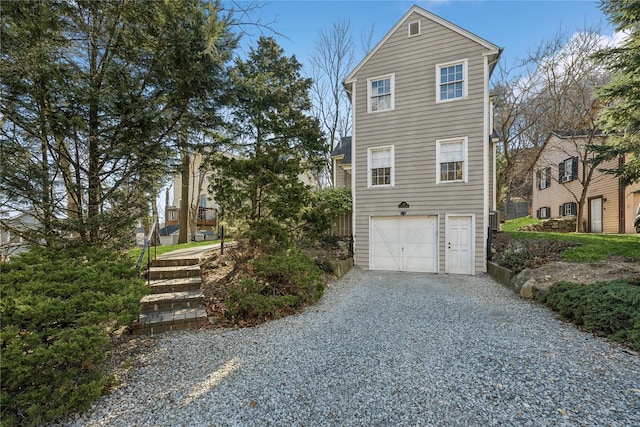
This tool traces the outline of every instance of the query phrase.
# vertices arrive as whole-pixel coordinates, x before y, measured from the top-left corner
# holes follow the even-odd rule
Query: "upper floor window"
[[[409,22],[408,25],[408,36],[411,37],[415,36],[420,35],[421,29],[421,24],[419,20],[417,21]]]
[[[437,170],[437,183],[446,182],[467,182],[467,137],[460,138],[440,140],[436,141],[437,150],[436,154]]]
[[[368,151],[369,179],[368,186],[393,186],[394,182],[393,172],[394,156],[394,151],[393,146],[386,147],[370,148]]]
[[[577,179],[578,173],[578,157],[572,157],[565,160],[559,164],[559,175],[558,180],[562,183],[571,181]]]
[[[377,78],[368,79],[368,112],[372,112],[392,110],[394,109],[394,99],[395,79],[395,75],[391,75]]]
[[[538,177],[538,187],[540,190],[544,189],[549,188],[551,181],[551,169],[552,168],[548,167],[540,170]]]
[[[442,102],[454,100],[463,99],[467,97],[467,60],[466,60],[456,62],[436,65],[437,93],[437,102]]]

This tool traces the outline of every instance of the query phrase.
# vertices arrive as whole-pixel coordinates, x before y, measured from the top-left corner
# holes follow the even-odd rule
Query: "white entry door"
[[[602,233],[602,198],[595,198],[590,200],[589,212],[590,216],[590,231],[593,233]]]
[[[423,216],[417,217],[401,216],[399,217],[372,217],[370,221],[370,270],[377,270],[417,272],[437,272],[437,216]]]
[[[473,220],[472,216],[453,216],[447,216],[446,241],[446,272],[454,274],[474,274],[474,260],[473,229],[472,231]]]

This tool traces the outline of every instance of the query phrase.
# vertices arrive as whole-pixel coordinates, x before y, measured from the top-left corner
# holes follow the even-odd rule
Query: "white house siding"
[[[356,179],[356,216],[355,227],[356,243],[355,262],[365,268],[369,268],[369,254],[368,249],[370,216],[399,215],[398,203],[404,201],[409,204],[408,215],[424,216],[439,215],[439,272],[445,272],[445,214],[475,214],[475,272],[485,271],[484,212],[485,203],[483,185],[484,100],[484,58],[487,48],[464,36],[415,12],[404,23],[421,19],[421,36],[408,38],[406,24],[400,26],[354,75],[356,97],[354,111]],[[436,184],[436,140],[456,137],[468,137],[468,182]],[[467,59],[468,99],[436,104],[436,64]],[[395,186],[386,188],[367,188],[367,148],[393,144],[395,153]],[[372,113],[367,113],[367,79],[386,75],[395,73],[395,110]]]

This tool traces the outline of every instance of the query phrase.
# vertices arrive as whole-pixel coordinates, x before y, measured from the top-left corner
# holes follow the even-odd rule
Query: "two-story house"
[[[595,233],[635,233],[633,222],[640,200],[640,184],[632,185],[625,188],[620,186],[620,180],[599,170],[617,167],[618,159],[609,161],[594,167],[584,163],[586,153],[585,146],[589,142],[593,144],[602,143],[604,136],[595,136],[590,139],[588,135],[569,133],[552,133],[548,138],[544,147],[534,166],[533,179],[532,216],[539,219],[570,217],[579,216],[578,201],[586,184],[586,194],[580,220],[584,225],[584,231]],[[594,169],[589,180],[589,169]]]
[[[490,209],[495,210],[495,183],[495,148],[492,138],[492,110],[489,89],[489,79],[501,55],[501,48],[419,7],[413,6],[346,78],[343,84],[352,101],[353,127],[349,164],[334,151],[338,172],[348,165],[353,197],[354,261],[364,269],[377,270],[474,274],[486,271],[486,250]]]

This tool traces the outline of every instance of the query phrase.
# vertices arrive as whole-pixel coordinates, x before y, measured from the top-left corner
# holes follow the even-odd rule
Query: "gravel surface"
[[[121,387],[96,402],[87,413],[68,419],[57,425],[78,426],[487,426],[640,426],[640,357],[561,321],[541,305],[517,298],[514,293],[484,276],[458,276],[368,272],[353,268],[344,278],[330,286],[320,304],[296,315],[248,329],[185,331],[164,334],[140,340],[148,349],[134,356]]]

